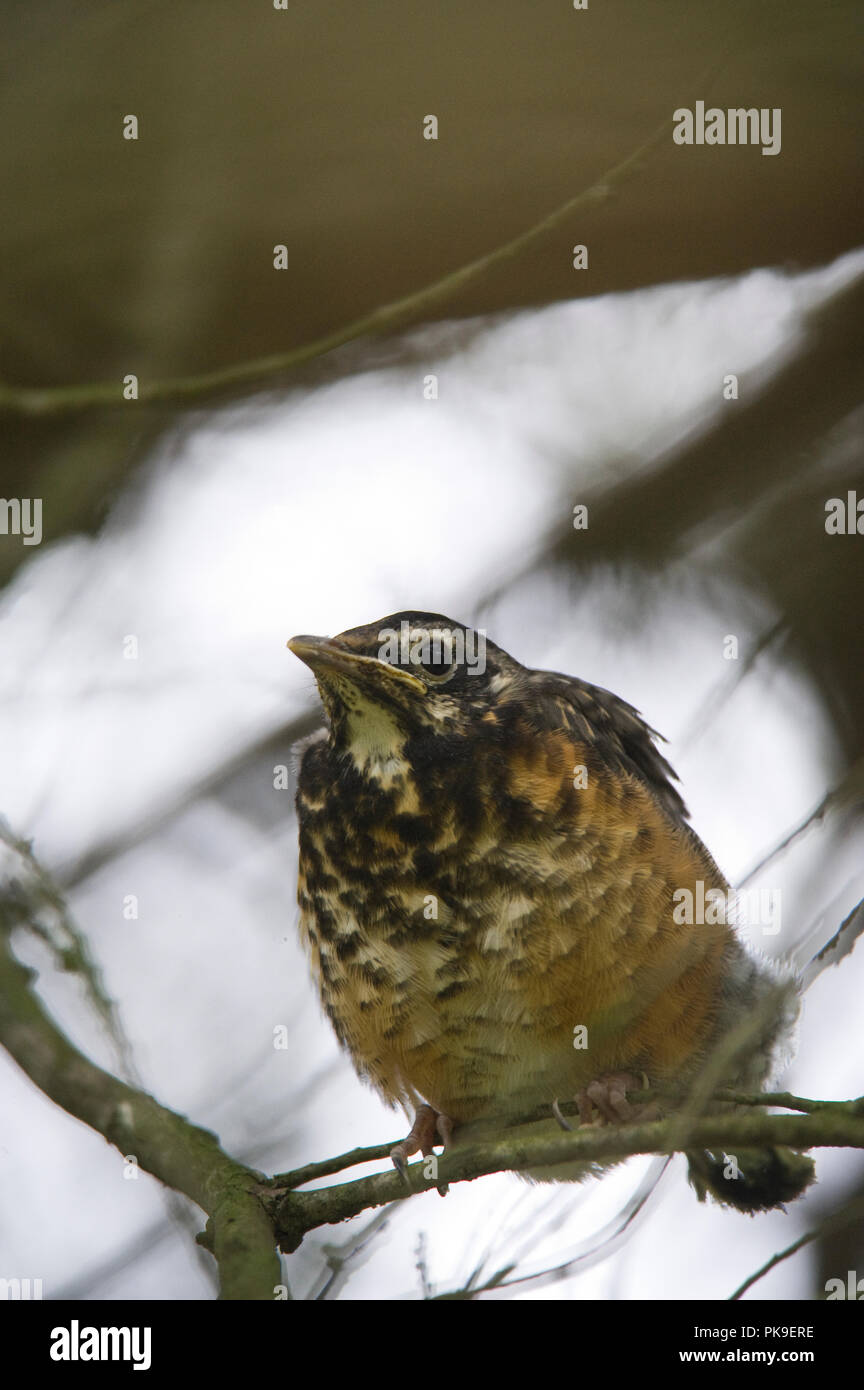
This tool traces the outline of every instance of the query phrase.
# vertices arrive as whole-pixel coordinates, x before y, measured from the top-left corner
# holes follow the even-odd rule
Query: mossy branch
[[[13,956],[3,921],[3,906],[0,898],[0,1042],[36,1085],[61,1107],[96,1130],[124,1156],[133,1155],[139,1167],[196,1203],[210,1218],[206,1243],[219,1262],[221,1297],[233,1299],[272,1299],[274,1288],[282,1279],[271,1223],[256,1192],[262,1177],[222,1152],[215,1135],[189,1122],[186,1118],[159,1104],[152,1096],[121,1081],[89,1060],[68,1040],[47,1013],[32,987],[32,973]]]
[[[276,1179],[268,1203],[284,1250],[296,1249],[305,1233],[319,1226],[340,1222],[368,1209],[447,1185],[502,1171],[528,1170],[575,1161],[599,1163],[641,1154],[671,1154],[685,1147],[733,1153],[738,1149],[783,1146],[800,1150],[822,1147],[864,1148],[864,1098],[847,1102],[822,1102],[811,1113],[794,1115],[734,1114],[699,1118],[688,1124],[686,1136],[680,1134],[679,1117],[635,1125],[580,1128],[572,1133],[520,1137],[518,1131],[508,1130],[498,1139],[458,1145],[431,1165],[427,1159],[409,1165],[404,1180],[395,1170],[306,1192],[281,1190]]]

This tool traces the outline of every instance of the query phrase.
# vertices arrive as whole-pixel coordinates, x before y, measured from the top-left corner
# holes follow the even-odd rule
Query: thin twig
[[[823,820],[828,812],[843,806],[864,800],[864,757],[856,761],[845,773],[843,779],[823,797],[819,804],[784,835],[771,850],[767,851],[740,880],[737,886],[739,890],[754,878],[812,826]]]
[[[743,1282],[729,1297],[729,1301],[739,1301],[744,1293],[772,1269],[804,1247],[818,1238],[844,1228],[864,1214],[864,1197],[852,1202],[845,1208],[833,1214],[783,1250],[778,1252]]]
[[[449,273],[421,289],[380,307],[298,348],[196,375],[140,384],[137,403],[195,401],[220,391],[276,377],[361,337],[393,331],[421,317],[504,262],[512,259],[557,227],[579,208],[606,203],[671,129],[673,122],[671,114],[631,153],[531,227],[486,254]],[[0,411],[35,416],[45,416],[103,406],[124,406],[121,382],[110,382],[43,388],[28,388],[0,383]],[[726,56],[710,66],[697,85],[700,91],[706,90],[726,60]]]

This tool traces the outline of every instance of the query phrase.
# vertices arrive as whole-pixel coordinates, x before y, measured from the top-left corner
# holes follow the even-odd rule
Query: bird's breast
[[[607,1069],[640,1068],[653,1078],[673,1075],[697,1060],[714,1027],[731,934],[726,927],[676,927],[671,907],[674,888],[708,872],[685,834],[678,834],[637,785],[598,782],[562,824],[562,796],[548,798],[545,813],[516,815],[512,807],[487,801],[480,816],[468,822],[454,797],[421,795],[411,778],[386,787],[349,782],[335,795],[311,786],[299,794],[301,930],[326,1012],[357,1067],[391,1101],[410,1107],[424,1099],[457,1121],[524,1108],[570,1094]]]

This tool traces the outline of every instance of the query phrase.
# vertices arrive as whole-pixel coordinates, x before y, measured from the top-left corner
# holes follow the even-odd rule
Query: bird
[[[563,673],[525,667],[479,630],[434,612],[403,610],[332,637],[295,635],[287,646],[315,675],[326,723],[303,750],[297,781],[299,931],[326,1016],[360,1076],[414,1123],[390,1157],[402,1173],[411,1154],[454,1144],[464,1126],[505,1126],[540,1112],[568,1128],[560,1102],[575,1101],[580,1125],[624,1123],[665,1113],[639,1095],[704,1086],[762,1089],[787,1045],[797,1011],[794,983],[744,943],[724,910],[730,886],[694,829],[657,735],[633,706],[609,691]],[[733,1155],[688,1150],[689,1178],[698,1196],[750,1213],[774,1209],[800,1195],[815,1177],[810,1157],[777,1147]],[[532,1179],[579,1179],[601,1168],[585,1163],[531,1171]],[[688,912],[688,898],[713,910]]]

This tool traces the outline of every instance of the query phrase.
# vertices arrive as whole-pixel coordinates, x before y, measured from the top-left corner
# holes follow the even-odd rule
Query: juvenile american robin
[[[327,1015],[360,1074],[390,1103],[416,1115],[411,1133],[392,1153],[396,1165],[473,1122],[505,1122],[575,1098],[581,1123],[624,1121],[640,1114],[637,1091],[687,1088],[709,1074],[712,1086],[764,1086],[795,1009],[770,966],[749,953],[722,911],[688,922],[681,901],[718,901],[729,885],[694,831],[654,732],[634,708],[610,692],[563,674],[526,668],[483,635],[440,614],[402,611],[333,637],[296,636],[288,646],[315,674],[328,726],[303,754],[298,783],[300,930]],[[698,1193],[747,1211],[770,1209],[800,1194],[813,1177],[809,1158],[773,1148],[735,1156],[689,1153],[691,1179]],[[580,1170],[534,1173],[535,1177],[584,1176]]]

